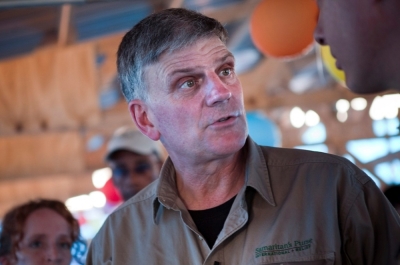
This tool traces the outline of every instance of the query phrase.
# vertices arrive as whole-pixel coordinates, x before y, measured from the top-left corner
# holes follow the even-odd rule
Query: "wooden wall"
[[[105,166],[103,159],[107,141],[115,129],[125,124],[132,124],[126,104],[123,100],[111,108],[105,109],[100,108],[99,99],[100,93],[109,87],[116,77],[115,52],[122,36],[116,35],[111,37],[66,47],[53,46],[44,48],[27,55],[0,62],[0,216],[11,206],[39,197],[54,198],[65,200],[70,197],[90,192],[95,189],[91,183],[91,171]],[[94,149],[87,146],[93,137],[99,137],[104,141]],[[99,64],[99,57],[103,58]]]

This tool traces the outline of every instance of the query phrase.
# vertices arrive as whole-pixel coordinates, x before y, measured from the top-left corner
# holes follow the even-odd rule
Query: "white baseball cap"
[[[162,157],[160,148],[159,143],[150,139],[139,131],[134,127],[129,126],[125,126],[116,130],[112,136],[107,146],[107,151],[105,156],[105,160],[109,160],[112,154],[117,151],[121,150],[125,150],[133,152],[141,155],[145,155],[156,154],[160,158]]]

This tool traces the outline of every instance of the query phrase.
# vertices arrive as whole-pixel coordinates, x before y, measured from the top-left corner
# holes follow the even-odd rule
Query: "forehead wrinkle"
[[[225,62],[228,58],[232,58],[235,62],[235,58],[231,52],[227,50],[227,51],[226,55],[222,57],[217,59],[216,61],[215,59],[215,63],[221,63]]]
[[[172,72],[167,74],[167,76],[168,80],[172,79],[174,75],[181,73],[192,73],[200,70],[204,68],[204,66],[200,65],[194,65],[196,66],[191,66],[179,68],[172,71]],[[232,53],[227,50],[225,55],[214,60],[214,64],[219,64],[223,63],[229,58],[235,59]],[[185,63],[181,61],[177,61],[167,66],[163,69],[162,68],[161,72],[168,72],[169,67],[170,68],[174,68],[174,65],[179,64],[183,64]]]
[[[176,74],[185,73],[192,73],[196,71],[198,71],[203,68],[200,66],[196,66],[192,67],[187,67],[179,68],[174,70],[170,73],[167,74],[167,79],[169,80],[173,78]],[[169,68],[164,69],[167,71],[168,69]]]

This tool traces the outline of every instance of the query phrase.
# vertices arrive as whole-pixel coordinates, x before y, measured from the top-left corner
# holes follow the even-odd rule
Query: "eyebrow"
[[[224,56],[220,58],[215,61],[216,63],[220,63],[225,62],[230,56],[233,60],[235,59],[232,53],[228,51],[225,56]]]
[[[41,234],[33,234],[26,238],[29,240],[32,239],[38,239],[36,238],[42,239],[47,237],[48,235],[44,233],[39,233]],[[64,237],[68,238],[71,236],[67,234],[62,233],[64,234],[60,234],[56,236],[59,238],[63,238]]]
[[[187,68],[189,67],[184,68],[180,68],[173,71],[169,74],[168,75],[168,79],[172,79],[173,76],[179,73],[190,73],[195,71],[200,67],[195,67],[197,66],[193,67]],[[217,59],[213,62],[217,64],[225,62],[227,59],[231,57],[233,60],[235,59],[232,53],[228,51],[227,52],[224,56]]]

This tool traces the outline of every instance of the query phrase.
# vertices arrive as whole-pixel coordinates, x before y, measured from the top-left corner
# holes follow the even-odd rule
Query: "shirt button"
[[[200,240],[204,240],[203,239],[200,235],[198,236]]]

